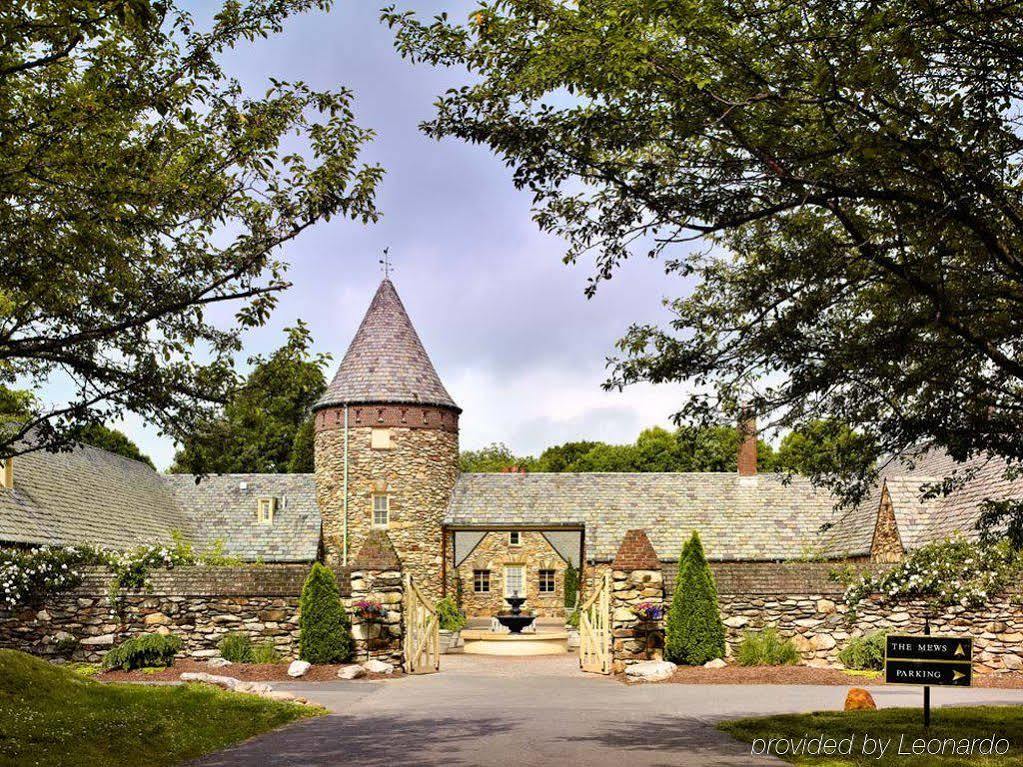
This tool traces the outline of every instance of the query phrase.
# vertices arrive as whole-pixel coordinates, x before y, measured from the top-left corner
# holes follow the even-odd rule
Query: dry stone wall
[[[351,579],[351,597],[347,601],[352,623],[352,632],[355,643],[355,660],[360,662],[374,659],[389,663],[401,668],[404,662],[402,640],[403,599],[404,591],[401,571],[380,571],[368,570],[354,570]],[[381,605],[384,611],[382,615],[367,618],[360,615],[354,604],[362,600]]]

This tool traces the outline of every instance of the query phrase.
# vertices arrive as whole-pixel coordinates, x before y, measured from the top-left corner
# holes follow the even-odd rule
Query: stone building
[[[851,510],[836,511],[835,499],[803,478],[756,473],[756,429],[744,426],[737,473],[459,474],[459,408],[443,384],[390,279],[382,281],[330,385],[315,407],[315,474],[225,475],[202,478],[158,474],[147,466],[88,446],[56,455],[41,451],[21,455],[6,465],[0,490],[0,546],[90,542],[119,549],[147,542],[168,542],[175,531],[199,548],[221,543],[224,551],[245,560],[284,564],[323,560],[349,568],[372,531],[385,531],[403,568],[430,597],[459,594],[470,615],[488,615],[501,609],[505,594],[522,588],[530,610],[555,616],[564,603],[564,575],[569,564],[581,568],[585,579],[612,562],[628,529],[644,529],[664,569],[667,591],[683,541],[696,529],[712,562],[752,571],[764,563],[815,560],[894,562],[919,545],[960,532],[971,536],[982,500],[1023,496],[1023,480],[1005,479],[1005,465],[993,460],[957,465],[939,451],[923,451],[891,463],[866,501]],[[942,478],[958,473],[969,478],[946,495],[927,492]]]

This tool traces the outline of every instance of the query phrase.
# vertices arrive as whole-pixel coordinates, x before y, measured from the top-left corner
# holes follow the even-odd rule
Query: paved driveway
[[[714,730],[715,721],[747,715],[841,708],[845,687],[701,685],[624,685],[608,678],[579,673],[574,657],[549,657],[517,660],[454,655],[442,658],[443,673],[375,682],[294,683],[277,685],[325,705],[333,714],[284,728],[195,763],[204,767],[253,767],[263,765],[298,767],[355,765],[359,767],[518,767],[564,765],[596,767],[731,766],[781,764],[773,760],[750,757],[748,747]],[[975,690],[936,690],[933,695],[935,705],[958,703],[1023,703],[1023,691]],[[918,688],[872,689],[879,706],[919,705],[921,695]]]

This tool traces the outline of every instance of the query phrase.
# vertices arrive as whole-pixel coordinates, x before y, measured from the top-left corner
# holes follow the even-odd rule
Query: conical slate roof
[[[330,385],[317,403],[315,408],[358,403],[403,403],[433,405],[458,409],[442,383],[391,281],[385,278],[381,283]]]

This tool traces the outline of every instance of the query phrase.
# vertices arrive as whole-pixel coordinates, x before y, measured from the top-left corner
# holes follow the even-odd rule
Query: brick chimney
[[[738,473],[740,477],[755,477],[757,473],[757,431],[755,415],[747,413],[742,416],[739,424],[740,442],[737,459],[738,467]]]

